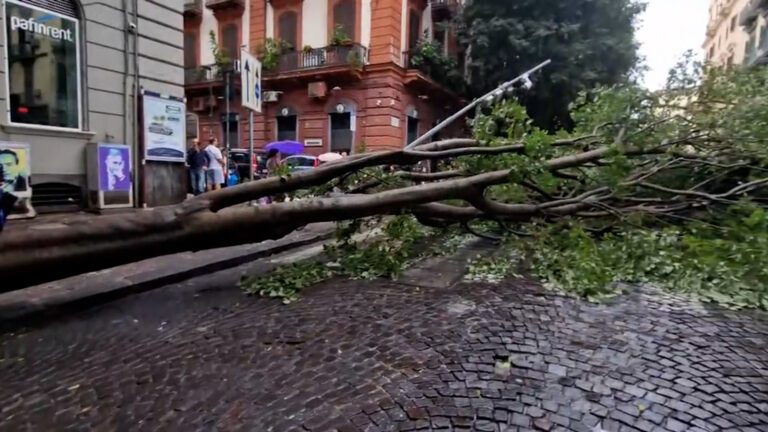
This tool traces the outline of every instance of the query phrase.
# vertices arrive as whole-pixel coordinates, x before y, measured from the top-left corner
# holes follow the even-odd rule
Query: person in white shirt
[[[222,184],[224,183],[224,162],[222,154],[218,147],[218,141],[213,137],[209,139],[209,143],[204,150],[207,162],[206,174],[208,191],[220,189]]]

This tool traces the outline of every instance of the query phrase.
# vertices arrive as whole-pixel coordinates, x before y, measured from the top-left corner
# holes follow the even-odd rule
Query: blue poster
[[[131,188],[131,177],[130,154],[127,146],[120,146],[100,145],[98,149],[99,179],[99,187],[101,191],[129,191]]]

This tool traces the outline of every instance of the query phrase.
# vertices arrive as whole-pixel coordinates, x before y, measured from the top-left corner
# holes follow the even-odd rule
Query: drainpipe
[[[124,64],[123,87],[123,106],[124,114],[122,135],[124,143],[128,145],[128,131],[129,127],[128,123],[129,101],[129,91],[128,76],[130,64],[130,59],[129,48],[130,50],[129,30],[130,16],[127,8],[128,4],[127,0],[122,0],[122,8],[124,12]],[[136,170],[136,165],[134,163],[133,168]],[[134,149],[133,154],[137,151]],[[132,164],[135,162],[131,161]]]
[[[132,3],[133,10],[134,36],[133,65],[134,63],[133,78],[133,127],[134,157],[134,163],[138,173],[139,165],[139,161],[144,159],[139,154],[139,123],[138,119],[139,113],[139,64],[138,51],[139,47],[138,24],[138,0],[133,0]],[[139,179],[134,186],[134,205],[138,205],[139,201],[139,183],[143,188],[144,178]],[[141,203],[144,205],[147,203]]]

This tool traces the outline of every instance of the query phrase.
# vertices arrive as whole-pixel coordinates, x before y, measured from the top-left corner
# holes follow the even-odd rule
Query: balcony
[[[184,18],[193,18],[202,16],[203,6],[203,0],[184,0]]]
[[[768,0],[750,0],[748,4],[744,8],[741,12],[739,18],[739,25],[740,25],[749,29],[754,26],[758,17],[761,13],[765,13],[768,8]]]
[[[224,76],[224,68],[215,64],[206,65],[189,68],[185,68],[185,85],[190,85],[212,83],[222,81]]]
[[[216,10],[231,9],[237,9],[244,10],[245,6],[245,0],[205,0],[205,6],[210,9],[216,11]]]
[[[457,12],[461,6],[461,2],[458,0],[432,0],[431,3],[432,14],[434,19],[441,20],[449,18],[456,15]]]
[[[368,52],[367,48],[359,44],[330,46],[303,51],[294,51],[282,54],[274,66],[265,65],[264,75],[266,79],[297,78],[305,76],[315,78],[319,78],[325,74],[342,72],[357,76],[368,61]]]
[[[405,84],[420,92],[431,94],[441,93],[449,98],[456,98],[456,94],[462,91],[463,81],[456,59],[442,54],[436,57],[426,56],[420,51],[403,51],[402,56],[402,66],[406,69]]]

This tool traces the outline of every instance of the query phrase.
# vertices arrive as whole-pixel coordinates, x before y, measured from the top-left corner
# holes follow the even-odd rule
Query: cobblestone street
[[[713,431],[717,430],[768,431],[768,321],[753,313],[724,312],[648,292],[634,292],[602,307],[543,292],[532,283],[510,282],[497,286],[459,283],[437,288],[390,282],[331,281],[306,292],[298,303],[286,307],[275,301],[244,297],[235,287],[238,273],[226,271],[117,301],[94,310],[0,337],[0,430],[165,431],[363,431],[394,430],[559,431]]]

